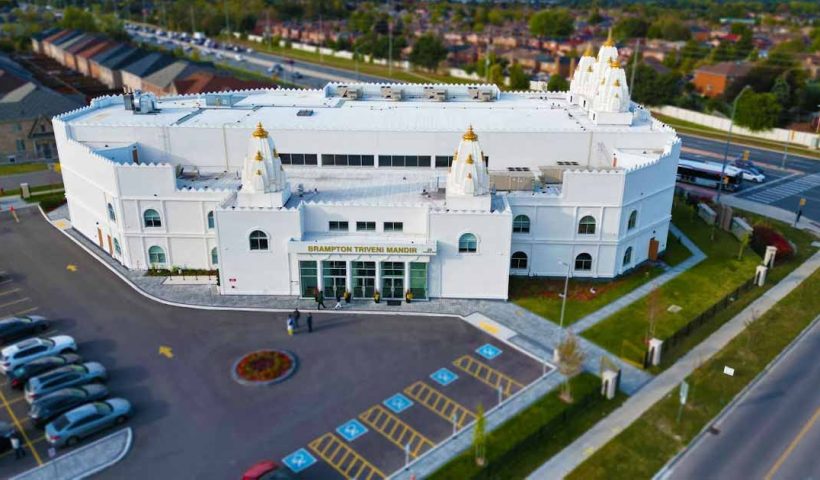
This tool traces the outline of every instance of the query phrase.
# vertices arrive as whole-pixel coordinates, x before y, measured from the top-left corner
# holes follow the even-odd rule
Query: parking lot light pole
[[[453,435],[454,437],[457,433],[457,417],[455,413],[454,413],[451,418],[452,418],[453,430]]]
[[[567,267],[567,271],[565,279],[561,311],[560,315],[559,328],[563,331],[563,325],[568,292],[568,283],[570,275],[570,264],[559,259],[558,263],[562,265]]]
[[[723,187],[723,183],[728,159],[728,155],[736,110],[737,104],[739,100],[747,91],[751,90],[750,86],[747,84],[735,98],[732,104],[732,108],[729,128],[728,130],[722,165],[720,180],[718,184],[718,192],[716,198],[716,203],[719,203]]]
[[[503,401],[503,391],[501,386],[499,385],[497,389],[498,393],[498,404],[500,405]]]

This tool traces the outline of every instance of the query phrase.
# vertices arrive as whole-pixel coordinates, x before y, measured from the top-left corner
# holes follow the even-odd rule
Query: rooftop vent
[[[211,94],[205,94],[205,103],[206,107],[233,107],[236,102],[241,98],[231,94],[220,93],[215,93]]]
[[[431,87],[424,87],[424,95],[425,99],[434,101],[443,102],[447,100],[447,90]]]
[[[468,87],[467,91],[471,99],[484,102],[488,102],[494,100],[493,92],[488,89],[481,89],[477,87]]]
[[[360,90],[355,88],[349,87],[346,85],[338,85],[336,88],[336,94],[341,97],[346,99],[355,100],[359,99],[362,95]]]
[[[380,89],[382,98],[387,100],[398,101],[402,101],[403,91],[400,89],[389,86],[382,86]]]
[[[314,111],[310,109],[302,109],[297,112],[297,116],[300,117],[309,117],[313,115]]]
[[[133,111],[134,114],[149,114],[158,112],[157,103],[157,99],[155,95],[151,93],[144,93],[136,90],[133,94],[128,94],[124,97],[125,109]]]

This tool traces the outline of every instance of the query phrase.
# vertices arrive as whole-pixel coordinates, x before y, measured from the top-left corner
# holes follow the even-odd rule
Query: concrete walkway
[[[670,268],[664,273],[596,311],[591,313],[572,324],[573,332],[582,332],[629,305],[649,294],[652,290],[661,286],[704,260],[706,256],[683,232],[674,225],[670,224],[670,233],[679,239],[692,254],[689,258],[677,265]]]
[[[742,198],[734,196],[726,195],[721,197],[721,203],[737,208],[755,213],[784,222],[790,225],[794,225],[796,213],[771,205],[767,205]],[[800,221],[795,227],[799,229],[808,231],[813,233],[817,236],[820,236],[820,224],[803,216]]]
[[[636,394],[628,399],[624,404],[531,474],[528,478],[533,480],[556,479],[565,477],[595,452],[631,424],[656,403],[670,393],[701,364],[720,350],[745,329],[746,323],[766,312],[820,267],[820,252],[816,252],[813,256],[706,339],[668,369],[656,377]]]

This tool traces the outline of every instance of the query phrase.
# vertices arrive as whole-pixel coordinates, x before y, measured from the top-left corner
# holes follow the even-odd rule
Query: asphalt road
[[[774,479],[791,480],[820,478],[820,460],[817,455],[820,447],[820,363],[817,356],[820,351],[820,324],[815,324],[814,328],[751,389],[743,397],[717,427],[719,433],[705,435],[679,460],[666,478],[683,480],[700,479]]]
[[[84,358],[102,362],[109,370],[111,394],[132,400],[136,412],[129,423],[135,429],[135,444],[124,461],[101,474],[100,478],[124,479],[165,478],[237,478],[244,469],[262,459],[280,459],[339,426],[421,379],[469,409],[496,404],[497,391],[453,366],[453,361],[466,354],[475,358],[476,347],[497,341],[459,319],[379,315],[347,315],[330,312],[315,315],[315,332],[286,336],[284,314],[208,311],[170,307],[147,300],[128,287],[103,266],[46,223],[34,209],[20,212],[21,223],[13,223],[8,213],[0,213],[0,269],[10,274],[10,283],[0,285],[0,292],[10,288],[26,302],[7,305],[0,301],[0,315],[31,311],[55,319],[57,332],[74,336]],[[234,382],[228,374],[234,361],[246,352],[269,347],[288,349],[299,358],[299,368],[292,378],[271,387],[245,387]],[[403,450],[372,430],[349,444],[361,457],[388,474],[404,464]],[[399,415],[408,425],[435,443],[450,435],[451,424],[418,403]],[[499,344],[504,351],[491,365],[525,385],[541,375],[541,365],[518,352]],[[305,479],[341,478],[331,466],[321,460],[300,475]],[[437,386],[428,376],[443,366],[460,373],[459,379],[446,387]],[[0,477],[6,478],[23,467],[11,458],[0,458]],[[172,348],[173,359],[159,355],[160,345]]]
[[[48,170],[39,171],[19,174],[0,176],[0,188],[7,190],[15,189],[19,188],[21,183],[27,182],[31,186],[48,185],[53,184],[62,183],[62,178],[60,173]]]

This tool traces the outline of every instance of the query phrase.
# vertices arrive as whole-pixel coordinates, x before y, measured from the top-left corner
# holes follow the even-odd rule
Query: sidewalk
[[[66,453],[38,467],[15,476],[10,480],[77,480],[89,477],[107,468],[116,463],[126,455],[130,448],[133,435],[130,427],[118,431],[94,442]]]
[[[587,458],[635,421],[645,412],[674,389],[701,364],[721,349],[745,329],[747,322],[767,311],[796,287],[820,266],[820,251],[812,256],[780,282],[747,307],[668,369],[653,379],[647,386],[630,398],[620,407],[535,471],[528,478],[534,480],[563,478],[571,472]]]
[[[737,208],[749,211],[793,225],[795,219],[796,213],[775,206],[762,204],[734,196],[725,195],[721,197],[721,203]],[[820,237],[820,224],[803,216],[795,228],[808,231]]]

